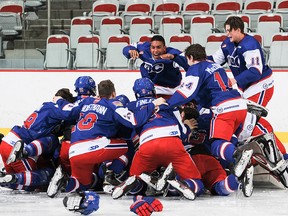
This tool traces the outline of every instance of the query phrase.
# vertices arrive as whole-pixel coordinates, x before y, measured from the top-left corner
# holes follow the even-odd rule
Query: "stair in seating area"
[[[95,0],[51,0],[50,7],[50,34],[63,34],[62,31],[63,30],[69,34],[71,19],[77,16],[82,16],[86,11],[87,15],[92,9],[92,5]],[[35,48],[46,49],[46,40],[48,36],[48,15],[47,6],[41,7],[36,13],[37,19],[29,19],[23,21],[23,26],[22,39],[14,39],[14,49],[37,49]]]

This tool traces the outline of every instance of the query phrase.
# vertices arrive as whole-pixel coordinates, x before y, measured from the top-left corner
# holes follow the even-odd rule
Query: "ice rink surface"
[[[162,212],[153,212],[153,216],[218,216],[271,216],[288,215],[288,190],[265,186],[257,187],[256,185],[253,195],[248,198],[244,197],[240,192],[231,194],[230,196],[224,197],[205,195],[199,197],[193,201],[159,197],[162,202],[164,207]],[[55,216],[76,215],[66,210],[63,205],[62,202],[64,195],[63,193],[57,198],[50,198],[44,193],[30,193],[12,190],[0,187],[0,216],[7,216]],[[129,208],[132,203],[132,197],[128,195],[117,200],[113,200],[110,195],[104,194],[100,194],[100,207],[98,211],[91,214],[91,215],[106,216],[131,216],[136,214],[130,212]]]

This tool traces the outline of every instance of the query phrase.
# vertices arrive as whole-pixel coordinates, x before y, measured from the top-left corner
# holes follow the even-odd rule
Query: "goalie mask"
[[[81,76],[79,77],[78,77],[74,84],[75,88],[75,93],[76,91],[78,95],[91,95],[95,96],[96,94],[96,85],[94,79],[89,76]]]
[[[64,205],[67,210],[70,211],[84,215],[88,215],[95,211],[97,211],[99,208],[99,201],[100,197],[99,196],[96,192],[90,191],[85,191],[83,192],[70,194],[70,195],[64,197],[63,202]]]
[[[156,95],[155,91],[154,84],[149,78],[140,78],[136,80],[135,80],[133,88],[133,90],[137,99],[143,97],[155,97]]]

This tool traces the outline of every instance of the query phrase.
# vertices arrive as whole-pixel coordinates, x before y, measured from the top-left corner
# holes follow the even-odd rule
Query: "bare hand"
[[[166,102],[167,101],[163,98],[161,97],[159,98],[158,98],[152,102],[155,106],[155,112],[158,112],[159,110],[159,106],[163,104],[168,105]]]
[[[132,59],[136,59],[139,58],[139,54],[137,50],[130,50],[129,52],[130,56]]]
[[[185,121],[184,119],[184,124],[185,124],[192,130],[198,128],[198,123],[196,119],[189,119],[191,120],[186,119]]]

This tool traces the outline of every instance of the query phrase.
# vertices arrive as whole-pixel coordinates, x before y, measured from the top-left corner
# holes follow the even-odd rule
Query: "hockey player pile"
[[[63,204],[67,210],[87,215],[98,210],[101,193],[111,194],[111,199],[118,199],[124,196],[131,196],[132,204],[129,209],[137,215],[149,216],[153,213],[165,210],[161,202],[161,196],[192,200],[204,194],[226,196],[240,189],[246,198],[253,194],[253,176],[255,167],[260,166],[285,188],[288,188],[288,156],[284,146],[275,135],[272,127],[266,118],[268,111],[265,107],[273,95],[274,83],[271,69],[266,65],[262,50],[257,41],[252,37],[243,33],[243,24],[240,18],[232,17],[225,22],[227,36],[218,52],[211,56],[206,56],[205,49],[199,44],[190,45],[184,52],[166,46],[162,36],[156,35],[148,42],[126,46],[122,53],[128,58],[140,58],[143,62],[140,68],[142,78],[136,79],[131,89],[136,97],[131,101],[124,95],[117,95],[112,80],[99,80],[98,85],[91,76],[79,76],[75,82],[75,91],[78,96],[73,96],[69,89],[63,88],[57,91],[52,102],[45,102],[27,118],[21,126],[15,125],[8,134],[2,137],[0,152],[5,168],[0,174],[0,186],[17,190],[36,191],[45,191],[49,197],[53,198],[64,192]],[[234,78],[228,78],[226,71],[219,65],[228,62]],[[183,80],[180,67],[187,71]]]

